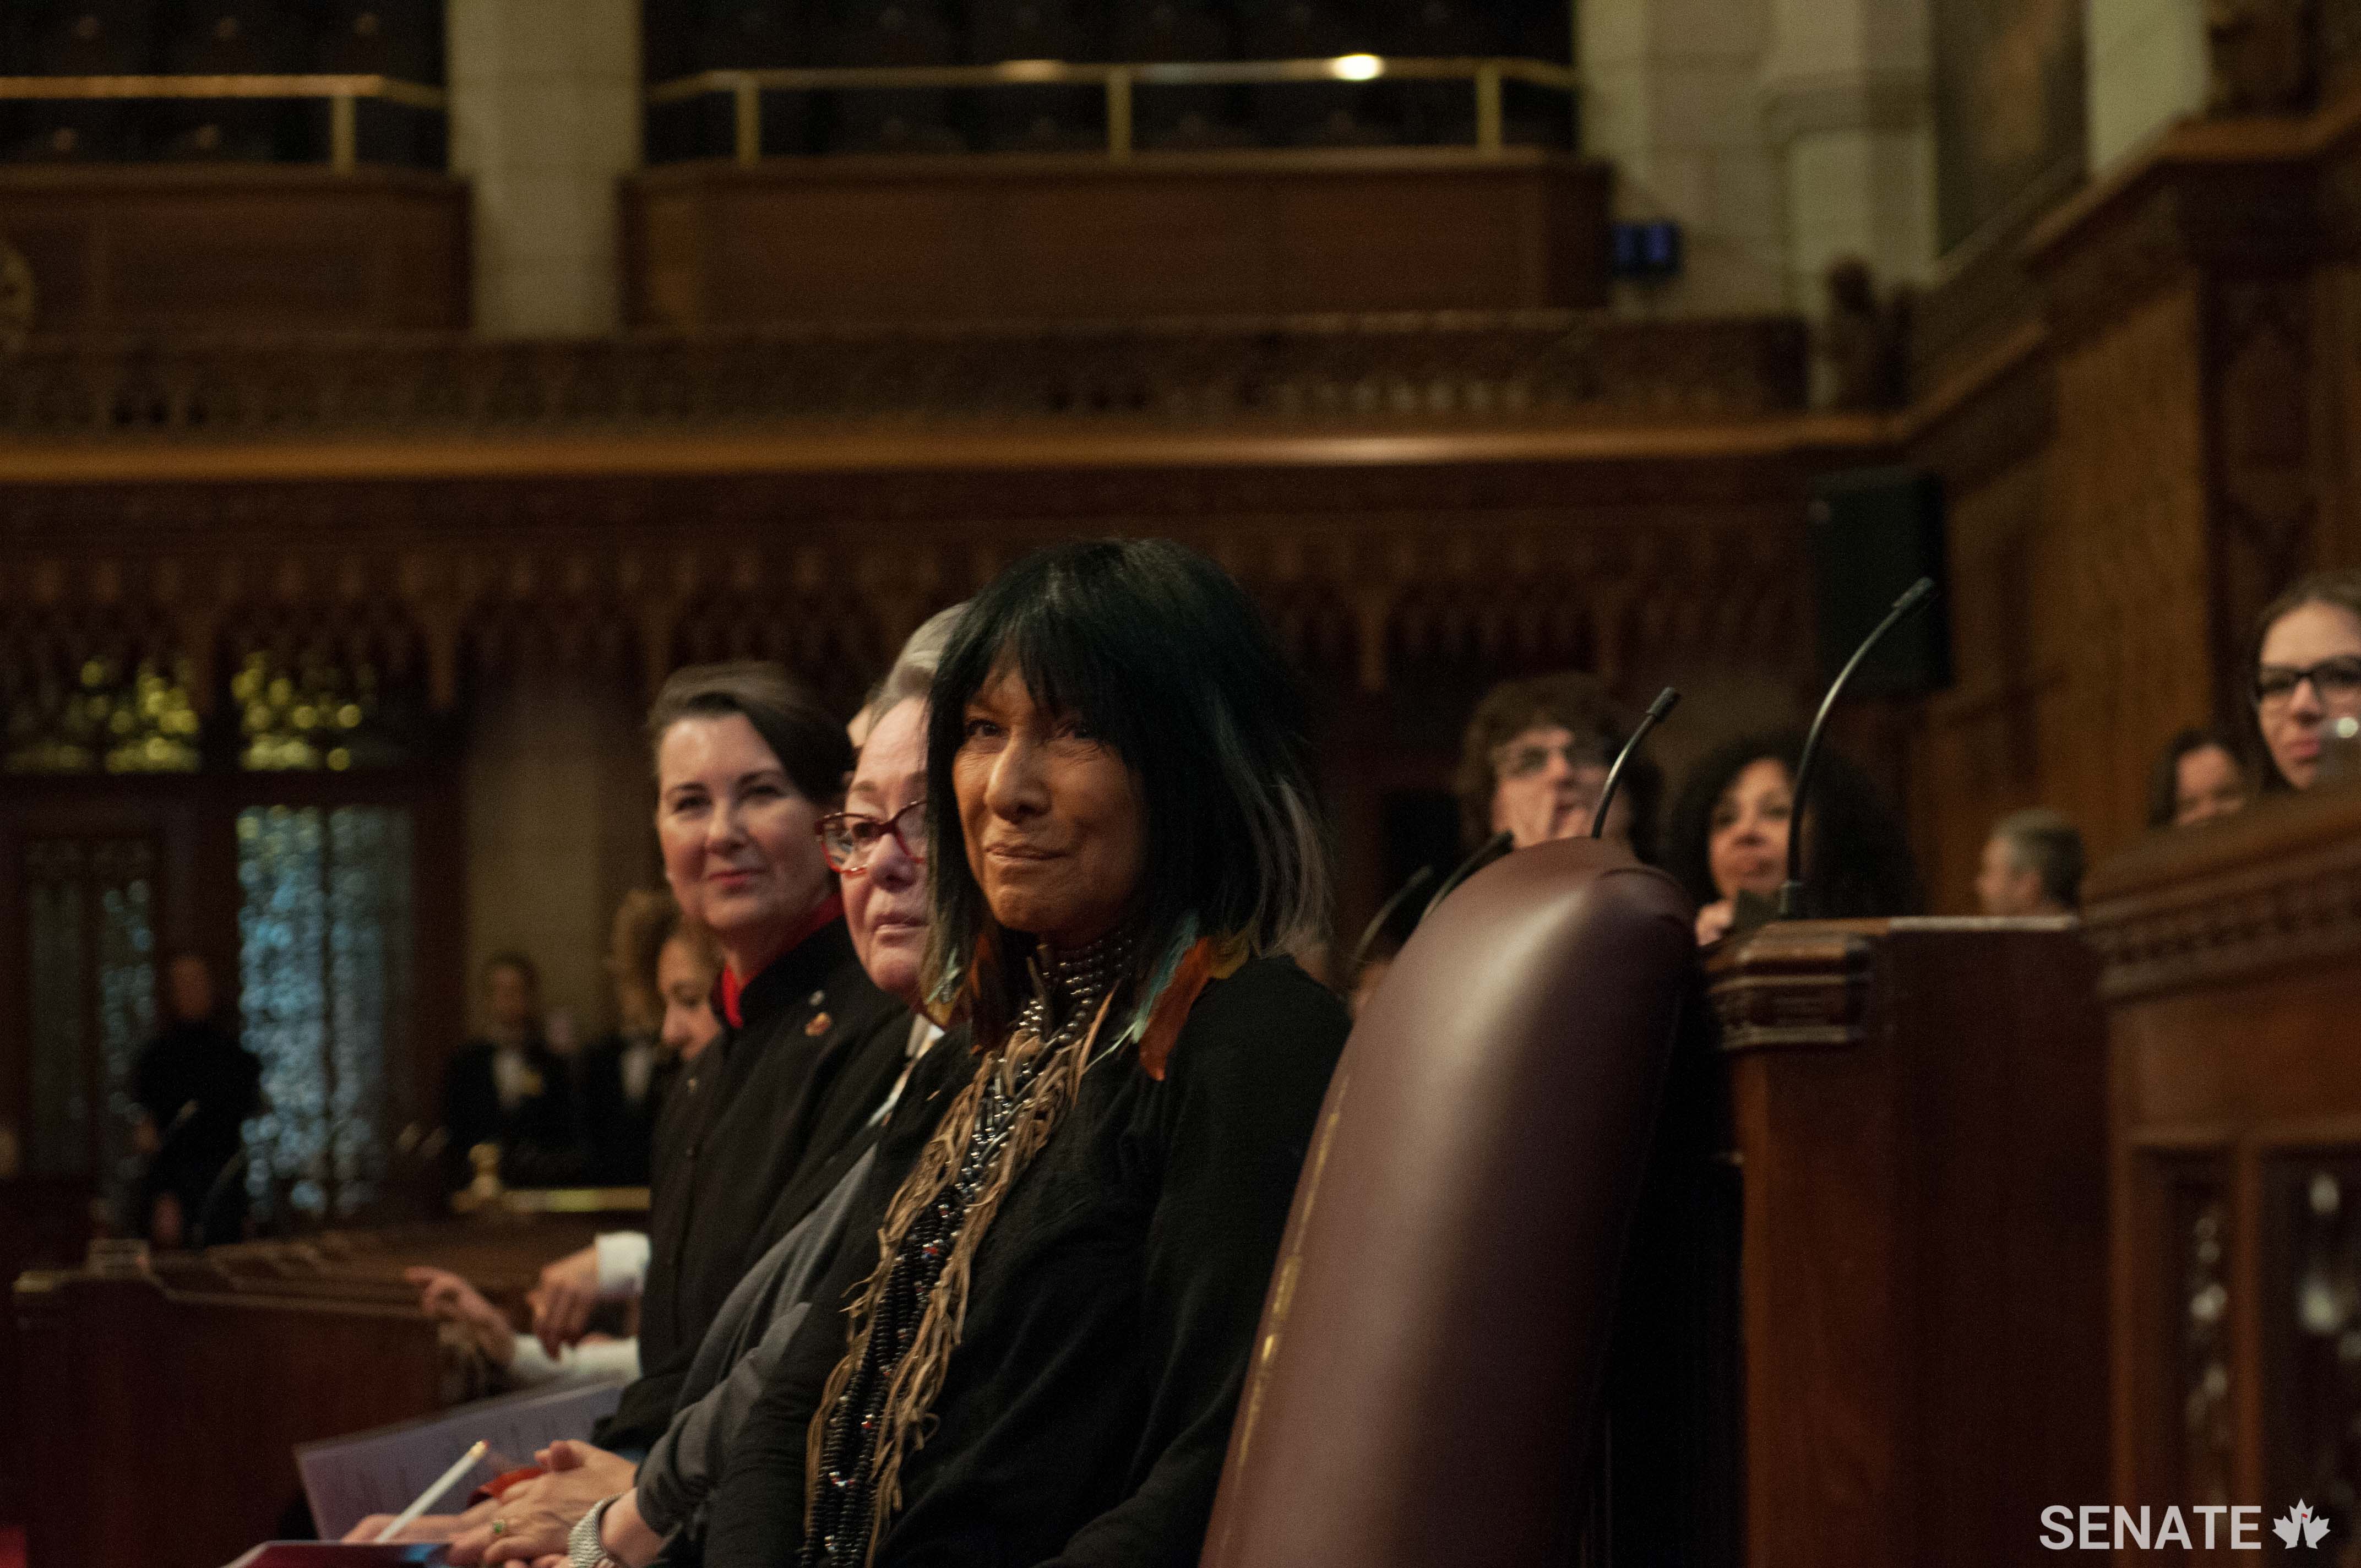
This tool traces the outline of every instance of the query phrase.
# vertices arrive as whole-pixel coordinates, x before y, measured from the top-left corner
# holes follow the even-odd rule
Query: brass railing
[[[330,164],[337,172],[351,173],[357,165],[357,102],[364,98],[376,98],[414,108],[440,111],[448,107],[444,90],[377,74],[261,74],[250,75],[0,76],[0,102],[186,99],[325,99],[330,106]]]
[[[1350,54],[1329,58],[1221,62],[1109,63],[1024,60],[991,64],[887,67],[792,68],[709,71],[656,84],[645,95],[650,105],[688,101],[709,94],[730,94],[735,107],[734,152],[740,165],[753,165],[761,158],[762,93],[1096,85],[1104,93],[1107,157],[1126,159],[1134,151],[1134,92],[1140,86],[1195,86],[1389,80],[1467,81],[1474,91],[1477,148],[1495,157],[1503,150],[1502,83],[1513,80],[1571,94],[1579,88],[1579,72],[1568,66],[1528,59],[1392,57]]]

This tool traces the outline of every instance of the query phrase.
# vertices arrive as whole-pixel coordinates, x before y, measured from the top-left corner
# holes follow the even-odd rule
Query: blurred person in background
[[[1592,676],[1566,672],[1498,685],[1487,693],[1468,722],[1455,784],[1466,845],[1471,850],[1501,831],[1510,832],[1515,849],[1587,834],[1613,761],[1631,729]],[[1656,815],[1663,786],[1663,773],[1643,754],[1633,757],[1612,806],[1605,836],[1625,841],[1643,863],[1655,860]]]
[[[2085,858],[2081,837],[2070,820],[2054,809],[2034,808],[2008,815],[1996,825],[1982,850],[1976,890],[1982,914],[1993,917],[2074,914],[2079,908]]]
[[[581,1169],[569,1064],[550,1047],[544,1034],[537,966],[521,951],[502,951],[487,959],[482,972],[486,1033],[464,1044],[447,1064],[443,1085],[451,1188],[465,1187],[471,1174],[470,1151],[479,1144],[500,1148],[500,1176],[511,1187],[558,1187],[578,1179]]]
[[[2184,828],[2240,812],[2247,803],[2249,784],[2234,742],[2215,729],[2192,728],[2179,732],[2165,748],[2150,775],[2148,825],[2152,828]]]
[[[133,1128],[133,1147],[148,1162],[136,1195],[136,1231],[159,1248],[192,1246],[243,1239],[247,1194],[244,1176],[243,1124],[261,1108],[261,1064],[220,1018],[210,963],[200,954],[183,951],[165,965],[164,1008],[170,1022],[142,1050],[135,1066],[132,1089],[139,1112]]]
[[[577,1058],[577,1104],[581,1113],[586,1182],[601,1187],[645,1186],[648,1182],[650,1141],[665,1083],[678,1064],[662,1051],[663,1003],[657,973],[660,951],[679,922],[677,905],[666,890],[637,888],[627,894],[616,911],[605,966],[613,983],[618,1025],[614,1033],[589,1043]]]
[[[2361,567],[2313,574],[2299,582],[2260,613],[2254,643],[2252,693],[2258,729],[2272,769],[2265,788],[2311,789],[2321,780],[2324,727],[2333,720],[2361,719]]]
[[[1697,904],[1697,935],[1702,946],[1747,930],[1773,911],[1786,872],[1795,780],[1805,737],[1799,730],[1743,737],[1716,749],[1691,770],[1672,814],[1665,844],[1665,865]],[[1846,918],[1917,914],[1923,909],[1923,895],[1902,823],[1861,770],[1824,743],[1818,755],[1805,845],[1806,913],[1812,918]]]

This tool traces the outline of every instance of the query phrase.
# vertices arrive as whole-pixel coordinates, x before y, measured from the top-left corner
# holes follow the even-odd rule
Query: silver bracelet
[[[611,1497],[598,1502],[574,1525],[567,1538],[568,1555],[571,1568],[617,1568],[604,1549],[602,1534],[603,1520],[609,1509],[618,1498]]]

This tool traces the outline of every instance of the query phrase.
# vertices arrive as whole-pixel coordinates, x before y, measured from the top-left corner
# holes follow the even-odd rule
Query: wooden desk
[[[0,1182],[0,1281],[11,1280],[29,1268],[56,1268],[82,1258],[91,1229],[91,1189],[86,1181],[51,1179],[27,1179]],[[20,1521],[25,1499],[27,1455],[20,1449],[24,1432],[0,1432],[0,1524]],[[0,1412],[25,1409],[15,1312],[0,1310]]]
[[[1753,1568],[1893,1564],[1980,1568],[2037,1557],[2042,1506],[2104,1497],[2106,1457],[2104,1032],[2095,993],[2096,961],[2069,921],[1912,920],[1774,925],[1708,960],[1708,981],[1721,1025],[1743,1200],[1741,1308],[1744,1379],[1744,1562]]]
[[[28,1568],[217,1568],[258,1541],[288,1534],[285,1517],[302,1500],[292,1446],[432,1412],[478,1392],[467,1361],[446,1350],[401,1269],[425,1261],[467,1272],[512,1311],[541,1264],[583,1245],[597,1227],[595,1217],[564,1216],[524,1224],[423,1225],[159,1256],[150,1271],[112,1276],[82,1269],[28,1273],[16,1281],[15,1308],[21,1330],[24,1401],[13,1421],[29,1456],[27,1518]]]
[[[2267,801],[2236,817],[2150,840],[2103,867],[2092,883],[2089,936],[2105,960],[2103,983],[2111,1042],[2114,1453],[2115,1500],[2158,1505],[2259,1504],[2271,1518],[2301,1497],[2333,1520],[2332,1550],[2348,1553],[2361,1516],[2361,789]]]

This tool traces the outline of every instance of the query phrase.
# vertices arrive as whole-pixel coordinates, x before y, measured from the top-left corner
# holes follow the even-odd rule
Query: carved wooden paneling
[[[73,668],[95,647],[233,663],[249,650],[320,647],[401,672],[422,667],[445,706],[466,669],[547,657],[657,674],[686,659],[762,652],[810,671],[873,674],[917,618],[971,591],[1025,548],[1082,532],[1165,532],[1203,547],[1262,597],[1302,661],[1372,689],[1428,668],[1631,667],[1676,656],[1740,669],[1788,668],[1808,620],[1795,517],[1803,467],[1743,462],[1745,494],[1666,493],[1650,503],[1577,466],[1473,476],[1435,469],[1211,475],[939,476],[863,480],[616,481],[18,490],[10,499],[0,650],[20,669]]]
[[[2350,435],[2361,392],[2361,98],[2351,90],[2312,117],[2202,121],[2180,126],[2124,169],[2037,222],[2015,254],[1975,258],[1937,291],[1905,448],[1949,483],[1958,688],[1930,702],[1914,749],[1918,839],[1940,905],[1963,907],[1983,835],[2004,811],[2040,803],[2067,810],[2099,859],[2144,832],[2147,773],[2166,739],[2185,726],[2211,722],[2252,735],[2243,667],[2255,613],[2302,572],[2361,557],[2361,444]]]
[[[1443,315],[1295,317],[1019,328],[741,331],[688,337],[646,334],[588,342],[489,343],[457,334],[173,340],[170,344],[41,340],[0,363],[0,437],[128,440],[359,435],[412,439],[431,435],[664,430],[717,431],[928,420],[968,424],[1040,421],[1070,427],[1135,424],[1154,428],[1496,428],[1740,419],[1800,411],[1806,389],[1802,323],[1782,317],[1661,323],[1624,322],[1597,313],[1535,311]]]
[[[2301,800],[2274,799],[2191,844],[2177,835],[2149,840],[2114,860],[2093,887],[2086,930],[2107,964],[2104,984],[2109,997],[2123,1001],[2255,981],[2290,968],[2335,970],[2361,953],[2361,802],[2348,791],[2331,791]]]
[[[2350,1427],[2330,1428],[2351,1401],[2347,1356],[2361,1346],[2343,1333],[2350,1288],[2337,1284],[2349,1246],[2343,1192],[2361,1135],[2361,1084],[2350,1055],[2354,963],[2361,954],[2361,791],[2327,789],[2263,801],[2230,821],[2151,839],[2099,870],[2083,929],[2104,963],[2100,989],[2109,1010],[2114,1179],[2117,1497],[2145,1503],[2269,1500],[2275,1511],[2302,1496],[2320,1508],[2314,1476],[2353,1482]]]
[[[2214,718],[2229,729],[2244,722],[2251,627],[2262,608],[2316,562],[2323,470],[2315,459],[2316,444],[2329,432],[2315,428],[2316,362],[2320,347],[2312,277],[2301,269],[2225,276],[2210,290],[2206,378],[2215,456],[2210,527]]]
[[[2050,521],[2067,541],[2064,609],[2080,628],[2068,650],[2069,706],[2080,740],[2055,773],[2048,799],[2082,821],[2101,855],[2127,840],[2144,821],[2147,767],[2156,750],[2177,729],[2212,715],[2215,673],[2204,633],[2212,620],[2199,300],[2176,290],[2148,300],[2112,332],[2060,354],[2058,365],[2058,439],[2048,463]]]
[[[1399,149],[1354,154],[1095,157],[771,159],[753,168],[704,162],[648,170],[625,182],[627,315],[637,323],[706,329],[761,323],[1102,319],[1317,311],[1482,310],[1604,304],[1607,297],[1608,166],[1524,149],[1486,158],[1453,149]]]
[[[2342,1522],[2361,1518],[2361,1147],[2347,1144],[2287,1153],[2266,1163],[2262,1175],[2261,1338],[2268,1395],[2265,1463],[2272,1497],[2301,1497],[2318,1513]]]
[[[469,319],[468,193],[465,184],[443,177],[379,168],[338,176],[323,169],[273,165],[19,167],[0,170],[0,225],[30,266],[37,299],[35,333],[170,333],[304,329],[378,332],[464,327]]]

